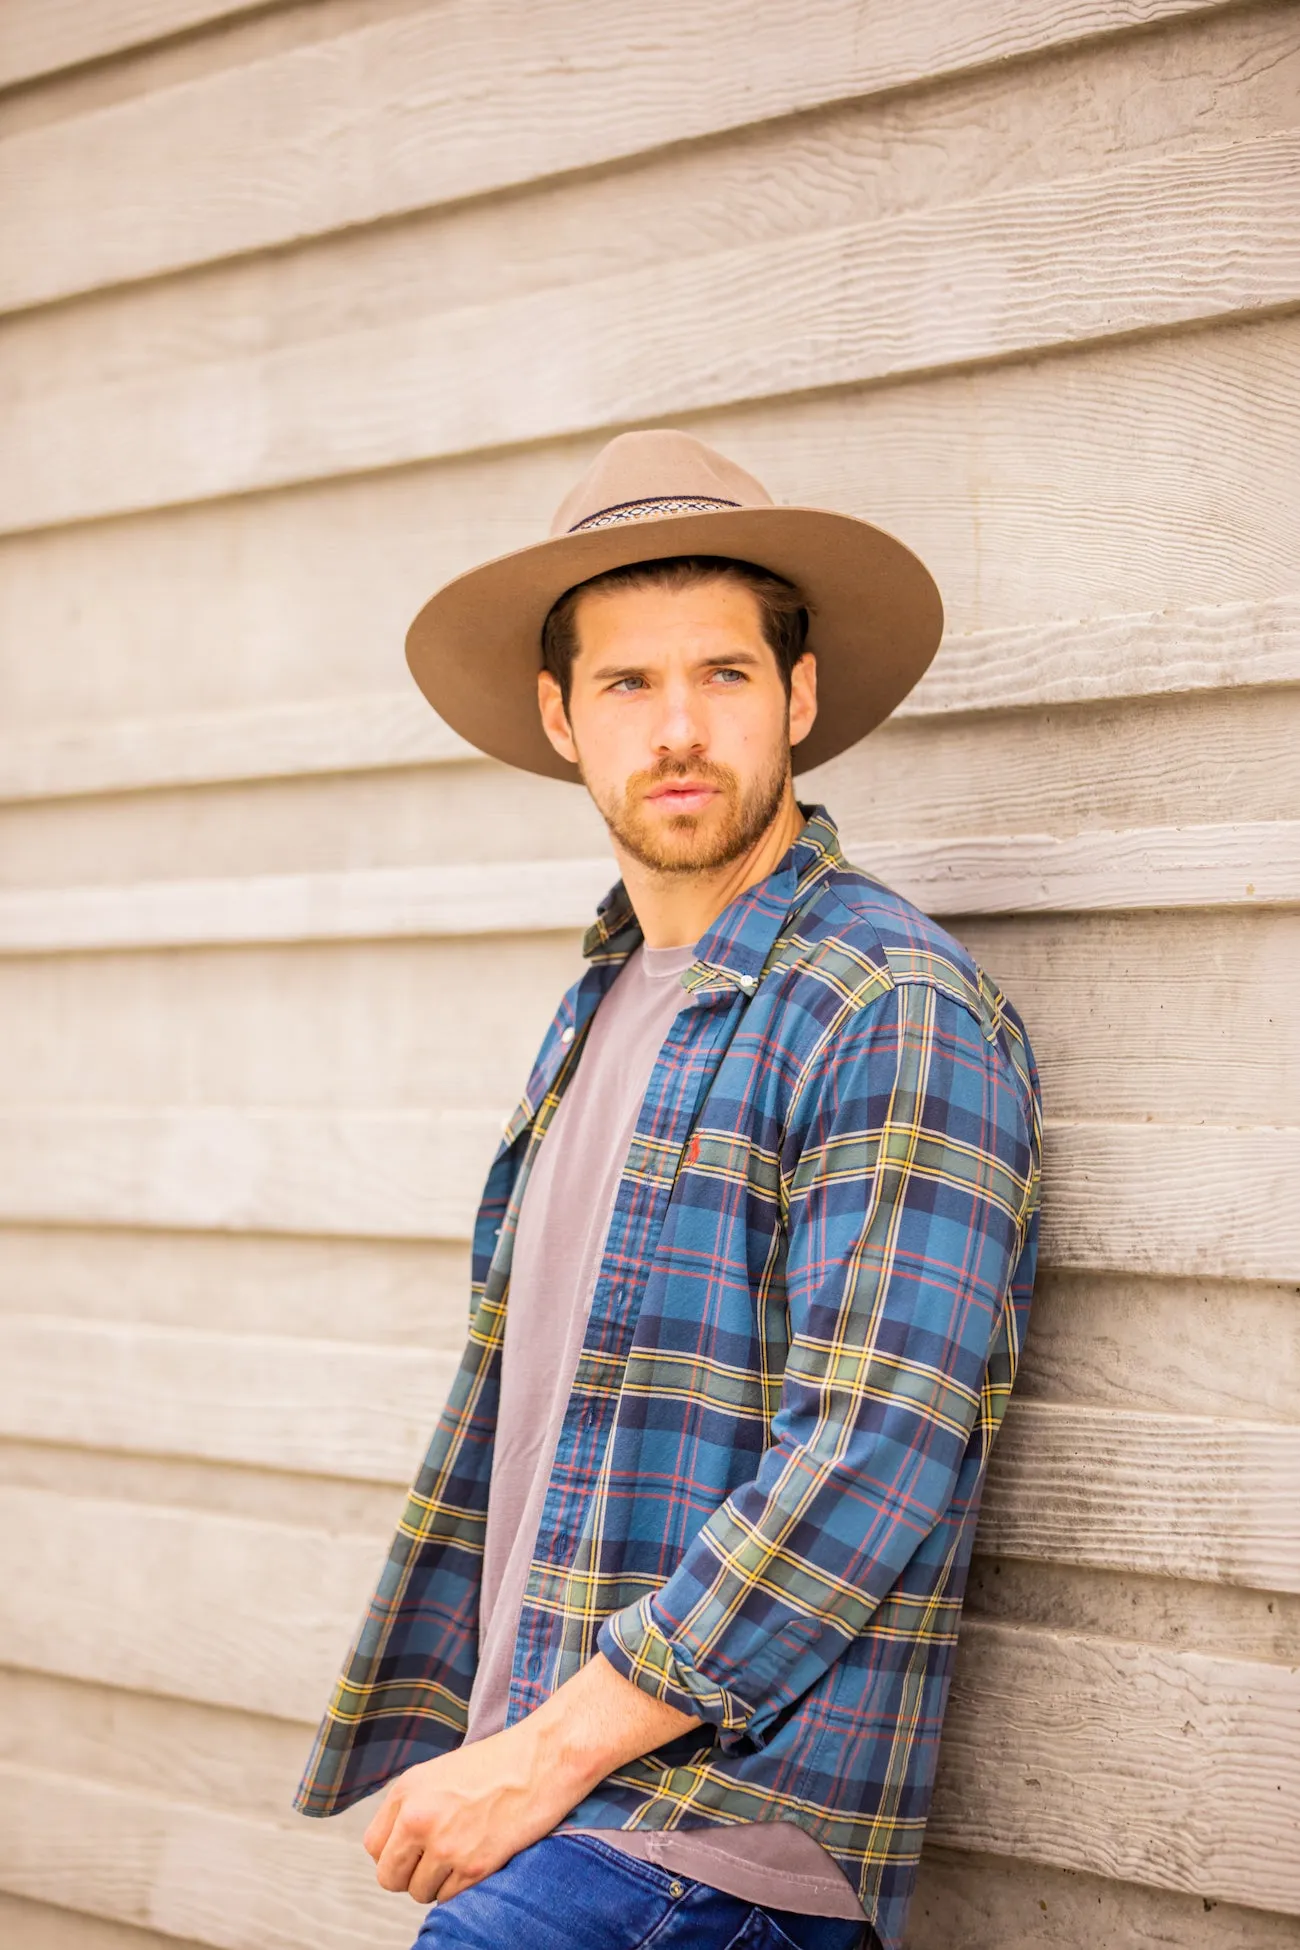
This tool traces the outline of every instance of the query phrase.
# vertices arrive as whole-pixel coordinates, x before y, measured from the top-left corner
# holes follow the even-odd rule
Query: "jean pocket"
[[[644,1858],[623,1851],[590,1834],[561,1834],[555,1838],[570,1842],[599,1856],[603,1862],[628,1874],[647,1888],[669,1900],[679,1899],[700,1885],[690,1878],[675,1874]]]
[[[761,1938],[761,1950],[865,1950],[877,1941],[864,1924],[855,1923],[850,1919],[801,1916],[799,1922],[801,1933],[798,1940],[782,1928],[770,1910],[765,1908],[760,1911],[764,1918],[768,1933]]]

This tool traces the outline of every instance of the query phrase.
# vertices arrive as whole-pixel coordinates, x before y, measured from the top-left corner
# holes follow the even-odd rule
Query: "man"
[[[899,1946],[925,1821],[979,1496],[1027,1324],[1037,1239],[1040,1115],[1033,1054],[1012,1006],[943,929],[845,860],[826,811],[796,802],[790,749],[812,765],[847,747],[886,716],[930,662],[942,625],[937,591],[920,562],[873,526],[821,510],[777,508],[753,477],[687,435],[659,430],[614,439],[560,509],[549,540],[462,576],[426,605],[407,636],[412,671],[443,717],[485,751],[531,770],[582,781],[604,817],[622,876],[585,938],[588,970],[563,999],[491,1170],[475,1229],[469,1343],[371,1608],[318,1738],[297,1805],[324,1815],[392,1783],[364,1838],[383,1886],[432,1903],[419,1938],[426,1950],[763,1950]]]

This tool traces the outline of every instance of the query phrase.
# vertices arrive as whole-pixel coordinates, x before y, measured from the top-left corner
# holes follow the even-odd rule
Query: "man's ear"
[[[551,672],[543,670],[538,673],[538,705],[544,732],[555,751],[569,763],[577,764],[577,755],[559,683]]]
[[[816,656],[810,651],[805,651],[792,667],[789,712],[789,738],[792,746],[797,745],[811,730],[817,715]]]

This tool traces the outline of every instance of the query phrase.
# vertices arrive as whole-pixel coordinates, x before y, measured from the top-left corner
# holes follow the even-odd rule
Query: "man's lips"
[[[671,781],[654,788],[646,796],[647,801],[664,810],[672,812],[693,812],[701,810],[718,796],[718,788],[705,782]]]

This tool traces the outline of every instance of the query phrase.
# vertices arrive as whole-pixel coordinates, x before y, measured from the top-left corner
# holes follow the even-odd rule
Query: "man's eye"
[[[644,680],[638,677],[630,676],[614,681],[609,687],[610,691],[617,693],[643,686]]]
[[[730,686],[734,683],[742,683],[746,681],[744,672],[738,669],[729,667],[724,667],[716,670],[713,675]]]

